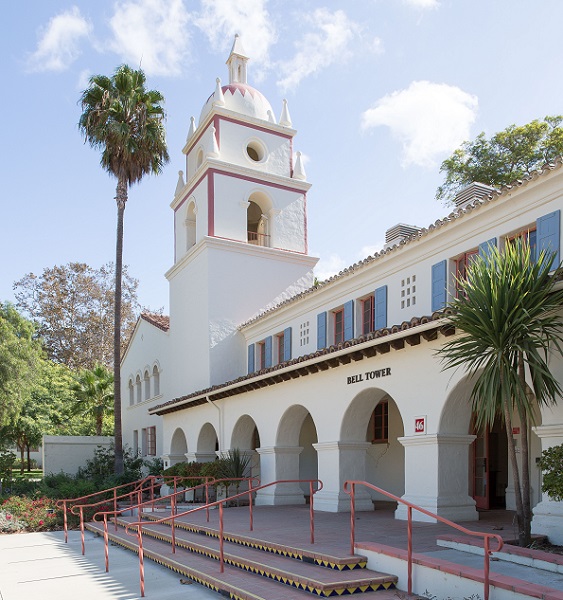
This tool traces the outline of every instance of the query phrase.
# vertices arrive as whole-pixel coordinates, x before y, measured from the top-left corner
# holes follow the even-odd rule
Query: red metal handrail
[[[100,491],[76,498],[70,498],[57,500],[55,504],[56,508],[62,508],[63,512],[63,526],[65,543],[68,543],[68,532],[67,509],[72,512],[72,508],[77,505],[83,500],[111,492],[114,492],[114,499],[117,494],[117,490],[130,486],[134,486],[133,491],[137,491],[138,488],[143,486],[148,481],[152,481],[151,490],[154,490],[154,480],[158,478],[154,476],[148,476],[141,479],[116,486]],[[69,509],[68,504],[73,504]]]
[[[159,478],[165,480],[168,478],[174,479],[174,493],[156,498],[154,492],[154,475],[153,478],[150,489],[150,499],[143,502],[142,497],[143,490],[142,486],[130,492],[117,496],[115,490],[113,500],[113,511],[99,511],[93,515],[92,520],[97,521],[96,516],[104,514],[112,515],[114,519],[115,531],[117,531],[117,516],[129,511],[137,510],[140,517],[144,506],[151,506],[153,513],[155,502],[170,500],[173,512],[177,503],[177,496],[183,495],[187,491],[194,490],[205,486],[205,490],[206,502],[208,502],[208,486],[212,484],[214,480],[210,477],[192,476],[187,477],[173,476]],[[85,541],[84,510],[88,508],[94,508],[110,501],[106,499],[93,503],[76,505],[70,508],[71,513],[80,518],[81,543],[82,555],[85,555]],[[178,482],[184,479],[190,480],[199,479],[203,479],[205,483],[189,488],[185,488],[181,490],[177,490]],[[130,505],[124,508],[118,509],[117,504],[117,500],[122,500],[127,497],[130,501]],[[209,513],[206,518],[209,520]],[[75,510],[79,511],[78,515]]]
[[[265,484],[256,487],[252,487],[252,477],[249,480],[250,485],[248,490],[208,504],[203,506],[197,507],[176,515],[171,515],[155,521],[151,521],[151,524],[158,524],[170,521],[172,530],[171,536],[172,540],[172,549],[175,553],[175,536],[174,532],[175,524],[175,520],[194,512],[215,506],[219,507],[219,550],[220,572],[224,573],[224,538],[223,515],[223,505],[228,502],[243,496],[249,495],[250,531],[253,531],[253,523],[252,494],[259,490],[264,489],[273,485],[288,483],[309,483],[310,499],[310,534],[311,544],[314,544],[314,502],[313,498],[315,493],[323,488],[323,484],[321,480],[279,480]],[[142,528],[144,521],[140,521],[127,524],[125,530],[128,535],[136,535],[129,532],[130,528],[136,527],[136,531],[138,547],[140,578],[140,587],[141,597],[144,597],[144,556],[142,536]],[[236,481],[231,479],[213,481],[212,486],[223,481]],[[107,512],[104,516],[104,522],[107,518]],[[313,489],[316,482],[318,489]],[[94,517],[98,515],[103,513],[97,513]]]
[[[408,563],[407,567],[408,571],[408,595],[412,594],[412,511],[413,509],[440,522],[450,526],[466,534],[483,538],[484,542],[484,600],[489,600],[489,589],[490,555],[501,550],[504,544],[502,537],[497,534],[493,534],[473,531],[466,528],[390,493],[374,485],[364,481],[348,480],[344,484],[344,491],[350,496],[351,508],[350,514],[351,524],[350,532],[351,550],[351,554],[354,554],[355,548],[355,486],[361,485],[369,488],[391,499],[407,506],[407,522],[408,542],[407,549]],[[492,538],[496,539],[498,546],[496,550],[490,550],[489,542]]]

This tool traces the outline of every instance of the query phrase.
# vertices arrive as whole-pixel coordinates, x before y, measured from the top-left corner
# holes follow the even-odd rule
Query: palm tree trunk
[[[523,547],[525,539],[524,530],[524,513],[521,490],[519,469],[516,454],[516,448],[512,430],[512,424],[510,408],[507,400],[505,400],[503,408],[504,410],[504,417],[508,446],[508,451],[512,469],[516,508],[516,512],[518,527],[518,533],[519,545]]]
[[[525,546],[529,546],[531,542],[531,522],[532,516],[531,505],[529,460],[528,417],[524,407],[520,406],[519,411],[521,426],[521,450],[522,490],[524,537],[523,541]],[[525,389],[526,387],[523,354],[520,351],[518,359],[518,371],[520,382]],[[530,400],[529,404],[531,407],[532,403]]]
[[[117,214],[116,254],[115,275],[114,326],[114,359],[113,363],[114,371],[114,429],[115,473],[121,475],[124,471],[123,452],[121,406],[121,389],[120,370],[121,348],[121,315],[122,293],[123,231],[123,223],[125,206],[127,199],[127,181],[121,176],[118,180],[116,192]]]

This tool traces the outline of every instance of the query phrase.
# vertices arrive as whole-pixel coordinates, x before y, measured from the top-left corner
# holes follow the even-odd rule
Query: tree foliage
[[[563,501],[563,444],[551,447],[543,451],[540,460],[539,465],[543,473],[542,491],[547,493],[554,501]]]
[[[111,263],[96,269],[82,263],[72,262],[66,265],[45,268],[40,276],[30,273],[14,284],[16,306],[37,324],[37,333],[44,341],[45,347],[50,358],[73,369],[82,368],[92,368],[98,363],[111,366],[113,358],[113,341],[114,295],[113,267]],[[139,307],[136,296],[138,281],[130,276],[124,268],[121,313],[123,347],[134,328]]]
[[[37,367],[41,360],[43,353],[40,342],[36,338],[33,324],[20,315],[16,309],[9,303],[0,304],[0,425],[4,424],[11,419],[15,418],[30,395],[33,388]]]
[[[440,172],[445,173],[445,181],[437,190],[436,199],[450,203],[461,189],[473,182],[479,182],[495,187],[510,184],[548,163],[563,154],[563,116],[547,116],[542,120],[535,120],[523,126],[512,125],[488,138],[483,131],[474,141],[467,141],[441,164]]]
[[[95,430],[95,435],[102,436],[104,417],[109,414],[113,414],[113,376],[110,370],[103,365],[98,364],[92,369],[83,369],[76,377],[72,389],[75,395],[75,400],[72,412],[83,416],[90,420],[94,426]]]
[[[140,181],[146,174],[159,174],[169,159],[164,130],[165,112],[163,108],[164,99],[161,93],[155,90],[147,90],[145,86],[146,80],[144,72],[122,64],[111,77],[96,75],[90,78],[88,88],[82,92],[80,101],[82,112],[79,122],[79,128],[89,146],[101,151],[101,167],[116,178],[117,228],[116,242],[113,364],[114,374],[115,469],[118,474],[123,473],[123,446],[122,442],[120,366],[121,354],[121,321],[123,234],[124,211],[128,196],[129,186]]]
[[[517,239],[514,243],[507,243],[502,251],[495,247],[489,247],[489,256],[476,259],[468,270],[466,279],[460,282],[463,293],[452,302],[450,322],[462,334],[443,346],[440,352],[446,368],[461,367],[466,369],[473,384],[471,400],[477,426],[493,425],[495,418],[501,416],[504,420],[509,446],[509,455],[513,473],[520,545],[529,545],[531,518],[528,433],[529,423],[533,423],[538,406],[553,404],[561,393],[561,386],[554,374],[550,371],[549,360],[554,354],[562,355],[561,336],[563,332],[563,290],[555,289],[555,279],[549,275],[554,257],[542,251],[536,261],[532,258],[529,245]],[[515,415],[521,422],[522,467],[518,466],[515,443],[512,431],[512,421]]]

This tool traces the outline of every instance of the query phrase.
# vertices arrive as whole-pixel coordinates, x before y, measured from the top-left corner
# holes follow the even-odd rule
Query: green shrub
[[[3,502],[1,506],[1,513],[3,513],[3,521],[9,524],[7,531],[43,531],[58,528],[62,523],[62,511],[55,507],[55,503],[52,499],[44,497],[36,498],[31,498],[24,496],[12,496]]]
[[[552,447],[543,451],[539,463],[539,465],[543,473],[542,491],[546,493],[554,500],[559,501],[563,501],[563,444],[561,445]]]

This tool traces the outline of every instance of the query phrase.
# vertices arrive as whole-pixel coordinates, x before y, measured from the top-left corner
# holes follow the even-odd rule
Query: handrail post
[[[175,553],[175,519],[174,517],[176,513],[176,496],[172,496],[171,501],[171,512],[172,516],[171,523],[172,548],[172,552]]]
[[[67,511],[67,501],[63,499],[63,523],[64,531],[65,543],[68,543],[68,532]]]
[[[141,597],[145,597],[145,589],[144,566],[144,557],[142,537],[142,527],[140,524],[137,529],[138,541],[139,559],[140,581],[140,593]]]
[[[206,522],[209,522],[210,517],[208,504],[209,506],[209,480],[210,479],[206,478],[205,489],[205,495],[207,508],[206,509]]]
[[[489,536],[485,536],[484,541],[484,600],[488,600],[489,596],[489,571],[490,565],[489,558],[490,560],[489,540]]]
[[[107,513],[104,513],[104,542],[105,564],[105,568],[106,572],[109,572],[109,545],[108,532]]]
[[[219,504],[219,511],[220,531],[219,535],[220,543],[220,573],[224,573],[224,549],[223,530],[224,532],[223,525],[223,503],[222,500]]]
[[[249,481],[249,507],[250,527],[250,531],[253,531],[253,513],[252,494],[252,488],[253,490],[252,482],[252,478],[250,478]]]
[[[115,533],[118,529],[117,518],[117,488],[114,488],[114,513],[113,517]]]
[[[141,508],[142,502],[142,492],[140,489],[137,493],[137,502],[138,506],[137,510],[138,512],[138,516],[139,520],[142,520],[142,506]]]
[[[411,595],[412,593],[412,530],[412,507],[409,505],[407,509],[408,517],[408,594]]]
[[[350,532],[351,552],[350,550],[351,555],[354,555],[355,547],[355,483],[351,481],[350,485],[351,489],[350,496],[350,513],[351,523]]]
[[[80,514],[80,521],[81,541],[82,555],[85,555],[85,544],[84,523],[84,519],[83,508],[80,504],[79,508]]]
[[[313,480],[309,480],[310,502],[310,540],[311,544],[314,544],[314,497],[313,484]]]

